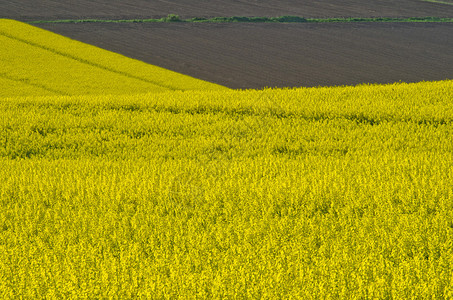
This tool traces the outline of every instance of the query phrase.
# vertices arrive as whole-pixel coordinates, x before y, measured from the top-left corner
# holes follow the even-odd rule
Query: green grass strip
[[[267,17],[242,17],[238,16],[228,17],[224,17],[204,18],[198,17],[187,19],[182,19],[177,15],[170,14],[166,17],[158,19],[135,19],[113,20],[91,19],[77,19],[55,20],[48,20],[30,21],[29,24],[52,23],[148,23],[157,22],[161,23],[170,22],[201,23],[284,23],[341,23],[364,22],[438,22],[449,23],[453,22],[453,18],[425,17],[397,18],[332,18],[307,18],[295,16]]]
[[[449,0],[444,1],[434,0],[422,0],[426,2],[437,3],[449,5],[453,5],[453,1]]]

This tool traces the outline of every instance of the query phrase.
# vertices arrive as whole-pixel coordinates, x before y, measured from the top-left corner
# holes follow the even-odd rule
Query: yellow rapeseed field
[[[451,299],[453,293],[453,80],[412,84],[366,85],[354,87],[280,89],[238,91],[180,91],[126,95],[103,95],[0,98],[0,298],[150,298],[383,299]]]
[[[201,89],[202,90],[225,90],[226,88],[218,85],[197,79],[148,64],[86,44],[16,21],[4,19],[0,19],[0,88],[0,97],[48,95],[116,94],[123,94]]]

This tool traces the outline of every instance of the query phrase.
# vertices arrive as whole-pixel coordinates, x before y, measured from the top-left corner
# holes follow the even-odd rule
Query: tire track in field
[[[66,95],[70,95],[70,94],[51,88],[41,84],[29,82],[28,80],[24,79],[15,78],[7,75],[8,74],[2,73],[0,73],[0,77],[13,81],[25,84],[31,86],[43,89],[44,90],[60,95],[64,96]]]
[[[13,36],[5,32],[0,31],[0,35],[26,44],[31,46],[45,50],[57,55],[59,55],[76,61],[81,63],[110,72],[130,78],[151,84],[168,89],[174,91],[183,91],[183,89],[177,88],[164,84],[159,83],[125,72],[113,69],[82,58],[77,57],[70,54],[59,51],[30,41]]]

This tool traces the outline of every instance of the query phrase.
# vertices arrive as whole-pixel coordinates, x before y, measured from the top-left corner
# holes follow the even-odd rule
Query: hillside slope
[[[16,21],[3,19],[0,23],[0,41],[3,45],[0,49],[0,62],[2,67],[0,73],[0,81],[2,88],[0,92],[0,97],[19,96],[56,95],[105,94],[122,94],[152,92],[160,92],[173,90],[212,89],[225,89],[224,87],[177,73],[86,44]]]

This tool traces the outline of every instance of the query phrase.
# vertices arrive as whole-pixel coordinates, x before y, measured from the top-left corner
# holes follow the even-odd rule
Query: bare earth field
[[[371,23],[283,24],[263,23],[259,24],[243,23],[214,24],[166,23],[133,23],[127,24],[99,23],[61,24],[39,24],[42,28],[134,58],[195,77],[234,88],[246,88],[310,86],[350,85],[362,83],[387,83],[401,81],[408,82],[449,79],[453,79],[453,24],[441,23]]]
[[[425,80],[453,79],[453,24],[427,23],[410,23],[288,24],[206,24],[174,23],[119,24],[107,23],[61,24],[40,24],[39,27],[134,58],[181,73],[234,88],[259,88],[266,87],[347,85],[362,83],[385,83],[399,81],[411,82]],[[0,2],[0,17],[11,18],[25,21],[92,18],[109,19],[159,18],[171,13],[177,14],[184,18],[226,16],[271,16],[294,15],[310,18],[349,17],[453,17],[453,5],[417,0],[344,0],[299,1],[289,0],[276,1],[268,0],[243,1],[159,0],[113,1],[109,0],[51,1],[12,0]]]
[[[421,0],[341,0],[300,1],[296,0],[226,0],[152,0],[119,1],[105,0],[80,0],[76,1],[62,0],[44,0],[40,1],[26,0],[12,0],[10,1],[0,1],[0,18],[10,18],[20,20],[50,20],[72,18],[105,18],[109,19],[157,17],[158,18],[173,13],[185,18],[198,17],[233,16],[271,16],[294,15],[305,17],[396,17],[423,17],[427,16],[440,17],[453,17],[453,6],[440,3],[434,3]],[[452,0],[443,0],[447,2]]]

